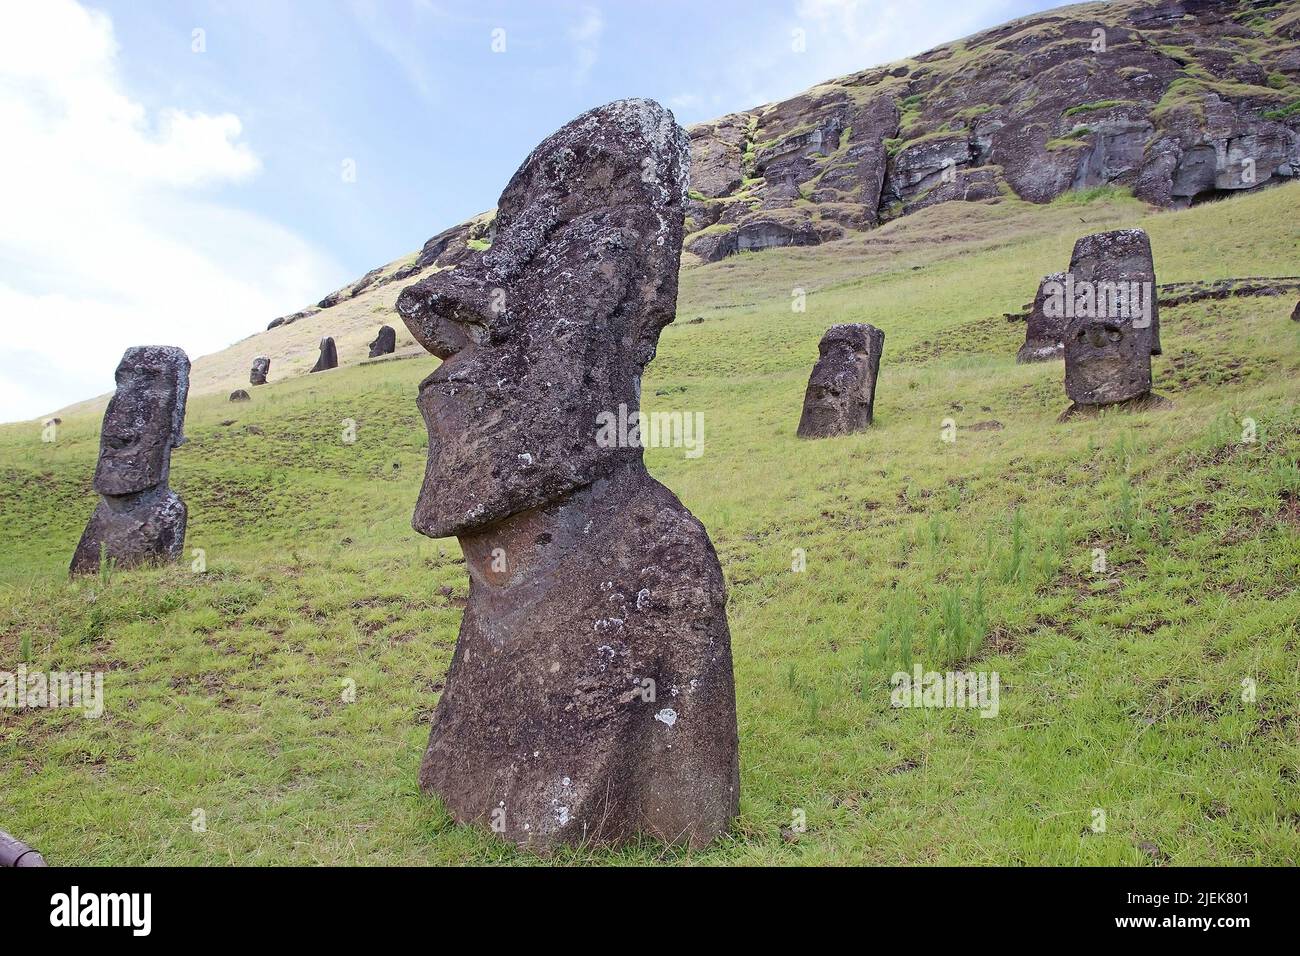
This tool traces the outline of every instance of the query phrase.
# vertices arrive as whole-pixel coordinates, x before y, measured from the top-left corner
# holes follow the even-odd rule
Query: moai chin
[[[1081,237],[1076,244],[1058,303],[1048,303],[1049,312],[1061,309],[1066,321],[1064,344],[1066,394],[1074,404],[1061,416],[1063,421],[1075,415],[1092,413],[1102,406],[1163,407],[1171,403],[1152,392],[1151,356],[1161,353],[1158,306],[1150,241],[1143,230],[1127,229]]]
[[[536,147],[499,197],[494,244],[484,253],[405,289],[396,305],[410,332],[443,363],[420,384],[418,402],[429,431],[429,459],[412,526],[429,537],[458,536],[470,578],[468,603],[420,771],[421,789],[440,798],[457,822],[482,822],[509,841],[543,850],[555,844],[614,843],[639,833],[699,847],[721,834],[738,811],[738,745],[731,655],[722,571],[704,527],[644,467],[641,447],[598,440],[600,413],[638,412],[641,374],[675,311],[689,160],[687,136],[667,110],[652,101],[626,99],[584,113]]]
[[[317,363],[310,369],[310,373],[333,369],[338,366],[337,349],[333,338],[328,336],[321,339],[319,347],[320,351]]]
[[[102,497],[81,538],[70,566],[72,574],[98,572],[102,553],[120,568],[177,560],[182,550],[187,519],[186,505],[168,486],[172,450],[184,442],[183,427],[191,364],[181,348],[146,346],[127,349],[116,371],[117,389],[108,404],[103,421],[99,457],[94,477],[94,488]]]
[[[1043,278],[1036,294],[1027,323],[1026,340],[1017,353],[1016,359],[1019,364],[1060,359],[1063,355],[1067,321],[1061,309],[1054,308],[1063,301],[1067,273],[1054,273]]]
[[[849,434],[867,428],[873,421],[874,397],[884,339],[884,332],[868,324],[844,324],[830,327],[819,342],[819,357],[810,375],[797,434],[804,438],[818,438]]]
[[[368,357],[375,358],[395,352],[396,336],[395,330],[391,326],[383,325],[379,329],[376,339],[369,344],[369,352]]]
[[[256,386],[266,384],[270,366],[270,358],[263,356],[259,356],[254,359],[250,372],[250,384]]]

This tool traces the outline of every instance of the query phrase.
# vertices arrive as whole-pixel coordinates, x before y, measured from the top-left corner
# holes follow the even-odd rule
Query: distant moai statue
[[[270,357],[259,356],[254,359],[250,372],[250,384],[254,386],[262,385],[266,384],[271,362]]]
[[[394,353],[396,343],[396,332],[391,326],[383,325],[379,330],[376,339],[369,344],[369,357],[374,358]]]
[[[168,486],[172,450],[184,442],[183,428],[191,364],[181,348],[148,346],[127,349],[116,371],[117,388],[108,405],[102,425],[99,459],[94,477],[94,488],[102,497],[78,544],[70,569],[73,574],[98,572],[102,554],[122,568],[177,560],[182,552],[187,519],[186,505]]]
[[[819,344],[819,357],[810,375],[797,434],[804,438],[819,438],[849,434],[867,428],[873,421],[875,392],[884,339],[884,332],[869,324],[840,324],[827,329]]]
[[[1067,322],[1063,314],[1048,314],[1047,305],[1060,300],[1053,299],[1053,293],[1059,292],[1063,297],[1067,273],[1054,273],[1043,278],[1034,299],[1027,323],[1026,340],[1017,353],[1016,359],[1018,363],[1026,363],[1048,361],[1062,358],[1064,351],[1064,340]]]
[[[639,411],[641,377],[663,329],[675,316],[689,161],[688,138],[666,109],[648,100],[622,100],[591,110],[549,137],[531,153],[501,194],[492,248],[403,290],[396,307],[416,340],[444,362],[421,384],[418,401],[429,431],[429,462],[412,525],[428,537],[458,536],[470,579],[468,603],[419,774],[422,790],[437,795],[457,822],[478,822],[511,842],[535,847],[616,842],[642,834],[699,847],[720,835],[739,810],[738,739],[724,578],[706,531],[674,495],[646,472],[640,441],[610,445],[597,440],[599,415]]]
[[[1049,314],[1061,314],[1066,322],[1064,344],[1066,394],[1073,403],[1061,416],[1062,422],[1078,415],[1094,414],[1101,407],[1162,408],[1172,403],[1152,391],[1152,356],[1161,354],[1158,304],[1153,260],[1149,238],[1143,230],[1127,229],[1085,236],[1077,241],[1061,293],[1044,305]]]
[[[313,373],[338,367],[338,359],[336,346],[333,338],[328,336],[321,339],[320,344],[320,354],[317,362],[309,372]]]

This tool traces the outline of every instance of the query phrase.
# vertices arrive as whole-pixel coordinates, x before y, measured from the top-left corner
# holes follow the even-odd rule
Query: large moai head
[[[518,169],[500,197],[491,248],[479,257],[404,289],[396,308],[416,340],[444,361],[421,385],[418,402],[429,428],[429,462],[412,525],[431,537],[470,532],[555,499],[641,457],[641,447],[605,447],[597,441],[597,415],[626,406],[631,417],[639,407],[641,371],[654,355],[660,331],[674,318],[689,161],[688,138],[667,110],[649,100],[616,101],[583,114],[541,143]]]
[[[873,420],[874,396],[884,338],[884,332],[868,324],[843,324],[830,327],[819,342],[819,356],[808,381],[798,433],[800,437],[815,438],[848,434],[866,428]]]
[[[1065,337],[1066,390],[1070,399],[1080,405],[1105,405],[1140,397],[1152,390],[1151,356],[1161,352],[1154,267],[1149,239],[1143,230],[1130,229],[1085,236],[1075,244],[1066,284],[1065,303],[1068,320]]]
[[[337,348],[333,338],[328,336],[320,340],[318,361],[310,371],[312,373],[336,368],[338,364]]]
[[[270,358],[265,356],[258,356],[253,361],[250,372],[250,384],[255,385],[261,385],[266,384],[270,366]]]
[[[174,347],[144,346],[127,349],[116,371],[116,390],[107,407],[102,425],[99,457],[94,478],[94,490],[105,496],[130,495],[167,482],[172,450],[184,443],[183,426],[189,383],[190,362],[182,350]]]

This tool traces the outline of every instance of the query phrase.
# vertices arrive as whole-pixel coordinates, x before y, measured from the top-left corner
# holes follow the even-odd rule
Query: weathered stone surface
[[[1291,318],[1292,321],[1300,322],[1300,301],[1298,301],[1292,313]]]
[[[738,809],[737,731],[723,576],[706,532],[670,491],[648,476],[638,443],[601,440],[600,416],[638,411],[641,371],[654,355],[659,333],[674,318],[688,167],[687,138],[665,109],[649,101],[628,99],[585,113],[536,147],[500,197],[492,248],[403,290],[397,307],[413,336],[444,363],[421,384],[418,402],[429,429],[429,463],[412,525],[430,537],[458,535],[470,577],[469,600],[420,773],[421,788],[440,797],[455,820],[488,824],[510,841],[543,849],[558,843],[618,841],[639,833],[699,846],[720,834]]]
[[[1022,363],[1045,361],[1061,358],[1064,350],[1064,339],[1067,322],[1063,315],[1047,315],[1044,308],[1049,292],[1064,288],[1066,273],[1055,273],[1044,278],[1041,282],[1028,317],[1026,335],[1026,340],[1017,353],[1017,362]]]
[[[1159,323],[1154,271],[1149,240],[1144,231],[1129,229],[1085,236],[1076,243],[1063,293],[1056,305],[1067,320],[1064,348],[1066,393],[1079,406],[1110,405],[1145,398],[1152,388],[1151,355],[1160,353]],[[1055,312],[1051,298],[1043,306],[1049,317]]]
[[[250,395],[245,389],[236,389],[230,393],[228,400],[231,402],[244,402],[252,400]]]
[[[270,366],[270,358],[262,355],[254,359],[250,372],[250,384],[254,386],[266,384]]]
[[[383,325],[379,329],[376,339],[370,343],[368,357],[373,358],[393,353],[396,345],[396,332],[391,326]]]
[[[868,324],[842,324],[829,328],[819,343],[819,356],[809,379],[797,434],[804,438],[819,438],[843,435],[862,430],[872,424],[875,391],[884,338],[884,332]]]
[[[317,362],[309,372],[313,373],[331,369],[338,367],[338,359],[336,346],[332,337],[323,337],[320,343],[320,354]]]
[[[1098,309],[1102,308],[1101,299],[1117,288],[1121,293],[1120,309],[1124,305],[1122,293],[1126,287],[1130,293],[1140,293],[1140,302],[1149,304],[1149,315],[1144,315],[1134,326],[1135,331],[1148,340],[1150,355],[1162,355],[1159,321],[1159,307],[1153,256],[1149,237],[1142,229],[1122,229],[1085,236],[1076,241],[1072,254],[1069,272],[1077,289],[1089,282],[1096,293]],[[1130,305],[1138,302],[1130,297]]]
[[[101,432],[100,452],[94,478],[94,488],[102,497],[79,542],[70,569],[72,573],[93,573],[100,568],[101,552],[122,568],[177,559],[183,546],[187,514],[184,503],[167,487],[172,450],[184,442],[183,425],[191,365],[183,350],[171,347],[147,346],[127,349],[116,373],[117,388],[106,410]]]

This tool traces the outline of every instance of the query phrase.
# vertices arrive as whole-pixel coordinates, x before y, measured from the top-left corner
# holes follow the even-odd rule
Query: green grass
[[[705,413],[705,455],[651,449],[647,462],[709,528],[728,579],[741,738],[742,814],[727,838],[697,854],[651,844],[560,852],[558,862],[1151,864],[1144,841],[1174,864],[1295,863],[1300,854],[1297,643],[1300,639],[1300,335],[1288,299],[1239,299],[1164,310],[1155,381],[1174,409],[1056,424],[1064,404],[1061,364],[1015,365],[1024,329],[1000,317],[1031,298],[1041,275],[1066,267],[1074,239],[1087,232],[1138,224],[1151,233],[1160,281],[1295,273],[1299,184],[1173,213],[1151,214],[1132,197],[1098,193],[1089,204],[942,204],[834,245],[770,251],[683,270],[678,323],[666,329],[643,388],[646,407]],[[67,413],[57,443],[41,443],[38,424],[0,425],[0,666],[25,659],[33,670],[105,670],[106,714],[99,721],[56,710],[0,711],[0,826],[38,847],[54,864],[536,863],[477,829],[457,826],[416,788],[416,772],[468,589],[457,542],[424,540],[409,528],[426,442],[413,397],[432,357],[305,375],[255,390],[247,406],[195,395],[172,477],[192,516],[186,548],[205,550],[206,574],[184,564],[69,582],[64,570],[90,510],[99,416]],[[793,433],[821,331],[842,321],[871,321],[887,333],[873,429],[847,438],[803,443]],[[890,673],[905,663],[999,672],[1000,714],[889,708]],[[800,808],[810,829],[794,844],[780,836]],[[1257,442],[1240,442],[1245,417],[1257,422]],[[1108,831],[1092,833],[1093,808],[1105,809]],[[356,444],[340,440],[346,418],[358,422]],[[791,311],[794,288],[807,291],[807,311]],[[943,419],[954,419],[956,442],[941,441]],[[206,833],[191,830],[194,810],[206,812]],[[1105,549],[1106,572],[1093,572],[1095,548]],[[1241,699],[1245,679],[1258,683],[1254,702]]]

